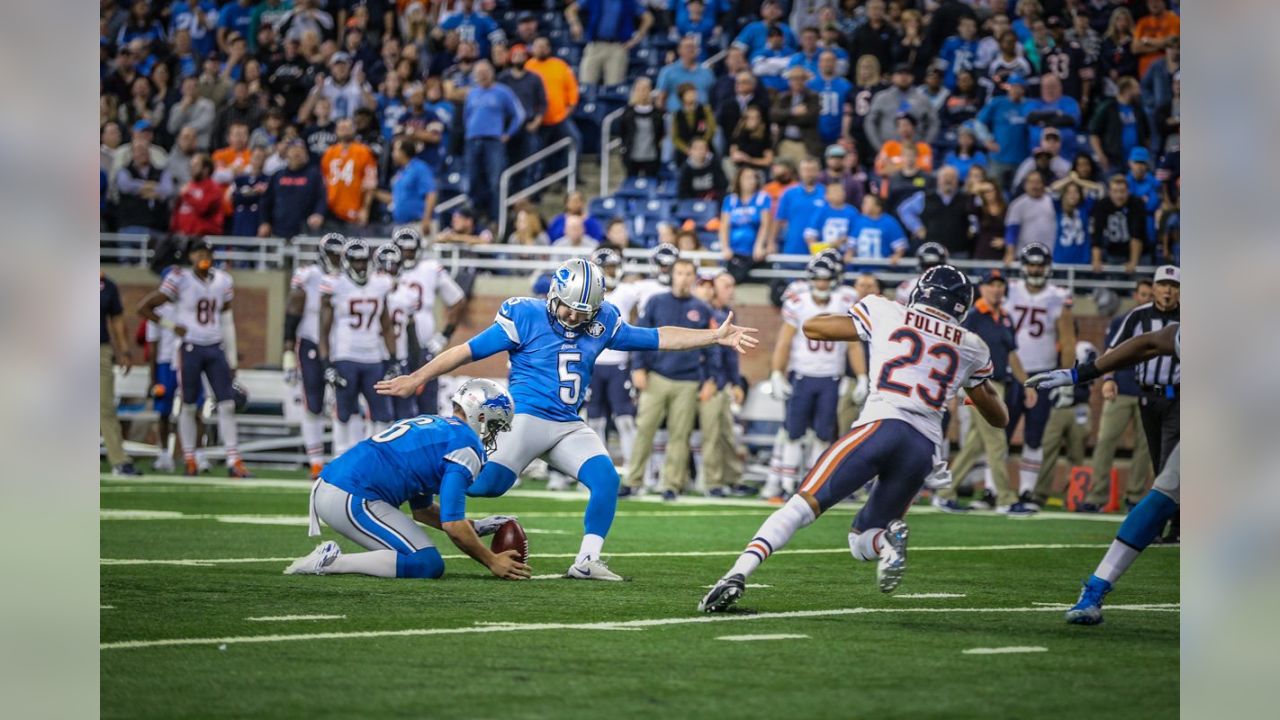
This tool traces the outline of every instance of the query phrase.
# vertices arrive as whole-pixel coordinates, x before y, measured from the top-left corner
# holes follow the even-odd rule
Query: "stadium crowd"
[[[385,237],[398,225],[429,227],[436,205],[462,192],[469,198],[460,213],[477,220],[473,241],[653,246],[674,229],[693,230],[685,245],[719,251],[738,279],[770,253],[809,254],[837,246],[849,257],[900,259],[928,240],[941,243],[954,257],[1012,261],[1019,245],[1044,242],[1059,265],[1176,263],[1179,251],[1179,18],[1167,0],[577,0],[262,0],[102,1],[100,219],[104,231],[284,237],[334,230]],[[603,117],[624,107],[615,127],[627,176],[614,197],[570,199],[553,222],[534,204],[518,205],[507,228],[498,228],[498,177],[508,166],[565,137],[587,153],[598,152]],[[556,155],[521,172],[513,188],[529,184],[565,160]]]

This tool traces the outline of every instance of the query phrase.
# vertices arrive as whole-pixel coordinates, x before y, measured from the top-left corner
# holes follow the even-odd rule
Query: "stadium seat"
[[[593,154],[600,153],[601,127],[605,110],[602,106],[593,101],[586,101],[574,112],[572,118],[576,125],[582,138],[582,144],[578,149],[579,153]]]
[[[717,232],[704,230],[700,230],[696,233],[699,242],[705,250],[719,251],[719,236]]]
[[[564,61],[570,66],[577,67],[581,61],[582,51],[578,48],[571,45],[561,45],[555,49],[555,55]]]
[[[626,214],[626,206],[624,201],[614,197],[597,197],[590,201],[588,207],[588,212],[591,217],[595,218],[603,223],[615,217]]]
[[[692,219],[698,227],[704,226],[710,219],[718,214],[718,206],[712,202],[700,200],[686,200],[680,202],[676,209],[674,216],[681,221]]]
[[[661,63],[661,54],[650,48],[642,46],[637,46],[630,51],[629,61],[631,65],[650,67],[659,67]]]
[[[440,202],[453,197],[463,192],[466,184],[466,179],[462,172],[456,171],[447,171],[440,180],[437,186],[437,191]]]
[[[615,195],[622,198],[633,198],[648,199],[654,196],[654,189],[658,183],[651,178],[625,178]]]

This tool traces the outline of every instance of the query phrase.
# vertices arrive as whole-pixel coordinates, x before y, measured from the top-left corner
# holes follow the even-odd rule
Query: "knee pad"
[[[500,464],[493,462],[488,462],[483,467],[479,475],[467,490],[468,495],[474,497],[497,497],[502,495],[506,492],[515,484],[517,477],[515,472]]]
[[[396,574],[398,578],[405,578],[436,579],[444,575],[444,562],[437,548],[432,547],[419,550],[411,554],[401,554],[397,555]]]

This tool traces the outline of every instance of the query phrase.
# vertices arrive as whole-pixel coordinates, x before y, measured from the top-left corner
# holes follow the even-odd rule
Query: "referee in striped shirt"
[[[1135,367],[1136,379],[1141,389],[1140,414],[1156,475],[1163,469],[1170,454],[1179,441],[1180,371],[1179,358],[1172,356],[1158,356]],[[1154,277],[1153,302],[1134,307],[1106,343],[1109,349],[1135,336],[1156,331],[1180,321],[1180,268],[1170,265],[1158,267]],[[1115,382],[1111,376],[1107,376],[1104,382]]]

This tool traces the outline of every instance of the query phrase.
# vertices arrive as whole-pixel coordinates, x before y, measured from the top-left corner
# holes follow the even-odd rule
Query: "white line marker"
[[[901,599],[935,599],[958,598],[964,598],[967,594],[945,593],[910,593],[894,595],[894,597]]]
[[[566,530],[543,529],[526,527],[524,530],[526,534],[564,535],[576,534],[576,533]]]
[[[551,574],[537,575],[531,576],[530,580],[544,580],[563,579],[565,575],[561,574]]]
[[[512,629],[516,630],[523,629],[522,624],[511,622],[499,622],[475,621],[473,624],[478,627]],[[641,632],[642,628],[611,626],[603,623],[592,627],[588,630],[617,631],[626,631]]]
[[[1047,648],[1039,646],[1008,646],[1010,647],[986,648],[972,648],[961,651],[967,655],[987,655],[1004,654],[1033,653],[1048,652]]]
[[[346,619],[347,615],[335,615],[318,614],[314,615],[290,615],[274,616],[252,617],[244,618],[248,621],[257,622],[300,621],[333,620]]]
[[[100,605],[100,610],[114,610],[115,608],[114,606],[110,605]]]
[[[992,551],[1105,549],[1111,546],[1105,543],[1088,544],[1044,544],[911,547],[911,552],[983,552]],[[297,557],[268,557],[264,558],[181,559],[122,559],[104,558],[99,560],[102,565],[161,565],[194,566],[226,564],[291,562]],[[644,552],[621,552],[607,553],[608,557],[623,558],[733,557],[740,555],[741,549],[720,551]],[[812,549],[790,549],[780,551],[774,555],[792,555],[848,554],[847,548],[816,548]],[[530,559],[576,559],[577,553],[565,553],[535,553],[530,555]],[[1178,549],[1176,545],[1153,545],[1148,550],[1155,548]],[[465,559],[463,555],[443,555],[444,559]]]
[[[745,588],[771,588],[774,586],[767,584],[753,584],[749,583],[745,585]],[[702,586],[707,589],[715,587],[715,584]]]
[[[751,641],[781,640],[800,639],[809,639],[810,635],[800,634],[763,634],[759,635],[740,635],[722,636],[715,638],[716,640],[742,642]]]
[[[392,637],[454,635],[554,630],[609,630],[726,622],[745,622],[872,614],[968,614],[1056,612],[1056,609],[1036,607],[1005,607],[1001,608],[850,608],[747,614],[690,615],[678,617],[592,623],[538,623],[413,629],[244,636],[216,638],[176,638],[149,640],[131,640],[100,643],[100,650],[159,647],[282,642],[316,640],[333,640]],[[1179,612],[1180,603],[1165,604],[1109,605],[1108,611],[1132,611]]]

